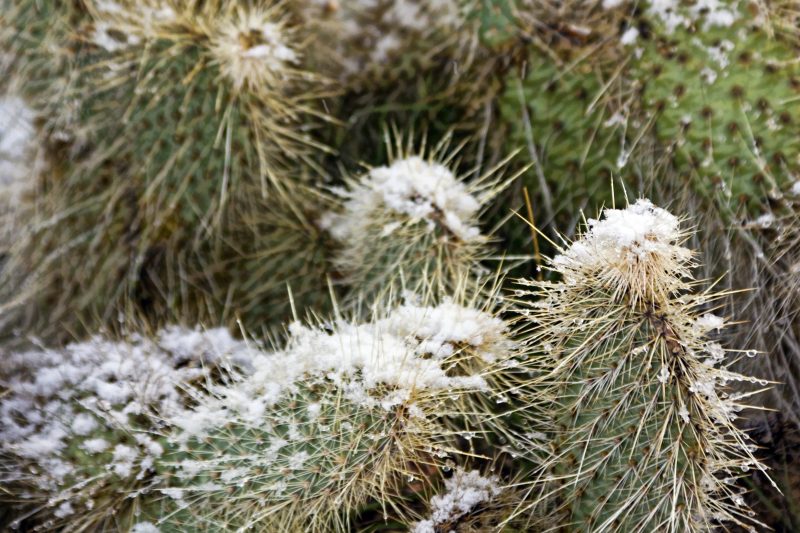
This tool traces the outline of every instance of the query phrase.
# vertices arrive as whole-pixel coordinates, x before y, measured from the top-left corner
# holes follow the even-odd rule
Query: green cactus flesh
[[[656,160],[663,162],[663,155],[694,191],[711,202],[730,221],[741,214],[754,218],[764,212],[800,175],[800,161],[795,156],[800,146],[796,130],[800,117],[800,67],[797,46],[778,36],[770,36],[765,28],[752,25],[743,13],[732,27],[678,28],[671,33],[645,11],[627,20],[630,27],[647,28],[633,44],[589,53],[588,47],[562,50],[557,47],[550,54],[564,57],[561,64],[542,51],[532,52],[521,87],[530,120],[530,132],[520,105],[519,76],[511,76],[500,106],[517,146],[535,146],[541,168],[553,193],[554,212],[572,212],[587,205],[598,205],[610,196],[610,178],[621,178],[635,190],[639,183],[630,179],[631,164],[655,149]],[[536,193],[540,188],[535,172],[529,171],[523,183]]]
[[[796,60],[798,51],[790,45],[767,35],[765,30],[740,22],[729,28],[711,28],[695,33],[680,28],[669,36],[655,34],[643,42],[641,59],[634,62],[629,75],[642,83],[641,103],[646,122],[653,119],[653,132],[673,153],[673,162],[678,170],[690,175],[692,187],[704,196],[716,198],[719,205],[729,207],[735,212],[740,205],[752,215],[762,210],[790,184],[798,179],[800,161],[794,156],[800,147],[797,125],[800,121],[800,66]]]
[[[678,479],[699,481],[703,474],[702,453],[698,446],[697,430],[671,414],[672,408],[687,391],[675,383],[665,387],[656,379],[659,369],[654,362],[670,353],[677,346],[677,340],[664,337],[669,322],[643,312],[623,313],[615,318],[613,327],[599,330],[590,328],[571,336],[570,345],[577,347],[584,343],[591,343],[600,357],[570,367],[559,391],[560,404],[555,423],[565,431],[556,437],[554,452],[562,457],[552,474],[565,478],[560,482],[562,493],[573,495],[565,504],[564,526],[574,531],[595,531],[602,528],[625,531],[647,530],[657,524],[666,524],[672,516],[689,528],[688,511],[696,509],[700,503],[692,498],[692,492],[679,488],[672,494],[669,476],[676,473]],[[585,317],[588,322],[602,318],[598,315]],[[673,515],[676,508],[683,511]]]
[[[378,406],[367,406],[347,399],[328,383],[296,383],[295,391],[279,401],[257,423],[249,423],[233,417],[226,426],[214,429],[199,439],[191,439],[171,456],[175,462],[164,470],[171,472],[169,485],[178,489],[185,504],[160,524],[162,531],[185,531],[187,527],[207,527],[223,523],[230,527],[267,527],[311,531],[346,531],[353,513],[379,494],[386,503],[397,488],[399,473],[412,466],[404,463],[411,445],[408,412],[402,405],[386,410]]]

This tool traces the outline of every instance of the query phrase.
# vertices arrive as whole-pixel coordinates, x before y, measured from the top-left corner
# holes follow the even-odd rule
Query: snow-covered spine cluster
[[[477,508],[489,504],[504,492],[504,487],[500,486],[497,476],[484,477],[479,470],[465,471],[457,468],[452,476],[445,481],[445,492],[432,497],[430,501],[430,517],[415,523],[413,529],[413,533],[435,533],[439,531],[452,531],[464,517]]]
[[[237,6],[216,0],[198,5],[192,3],[176,4],[163,0],[129,1],[91,0],[88,5],[93,17],[93,32],[89,40],[110,54],[111,59],[106,61],[112,71],[120,70],[140,54],[142,45],[168,42],[175,48],[188,48],[199,44],[204,56],[203,60],[212,63],[237,92],[243,90],[262,96],[262,104],[272,104],[276,113],[282,111],[280,107],[289,101],[275,101],[292,83],[302,79],[306,82],[316,77],[300,70],[298,65],[302,56],[302,39],[288,20],[288,14],[282,2],[267,2],[246,6]]]
[[[678,0],[649,0],[644,3],[644,10],[649,16],[659,19],[669,33],[673,32],[678,28],[688,28],[693,25],[702,23],[702,29],[705,30],[711,27],[729,27],[739,16],[739,4],[744,3],[737,0],[701,0],[691,4],[687,4]],[[625,0],[603,0],[602,6],[607,9],[614,9],[625,3]]]
[[[398,155],[388,166],[376,167],[351,182],[349,189],[340,193],[343,200],[339,212],[328,217],[324,222],[340,246],[334,261],[351,286],[365,297],[409,290],[417,292],[429,287],[448,294],[461,281],[475,275],[480,269],[479,262],[489,255],[488,237],[482,234],[478,226],[480,213],[502,187],[494,176],[496,169],[468,182],[457,175],[447,166],[450,158],[439,161],[437,155],[442,149],[433,150],[428,157],[413,154],[410,148],[398,148]]]
[[[68,523],[72,529],[103,530],[112,526],[128,530],[140,509],[147,508],[148,490],[158,485],[157,466],[165,453],[163,416],[184,409],[185,389],[209,379],[211,368],[221,362],[222,355],[229,354],[246,363],[250,350],[245,344],[233,340],[225,330],[194,331],[183,328],[167,328],[151,339],[136,336],[126,341],[111,342],[98,337],[57,350],[36,350],[11,354],[4,359],[0,390],[8,391],[0,402],[0,485],[9,490],[0,493],[0,499],[13,498],[2,503],[21,507],[25,511],[17,515],[33,522],[18,525],[38,527],[52,531]]]
[[[212,388],[212,393],[198,399],[198,406],[174,416],[174,424],[180,429],[173,438],[177,450],[166,463],[171,473],[169,485],[160,491],[179,509],[162,520],[164,527],[190,528],[225,523],[230,527],[278,530],[347,531],[355,514],[370,501],[382,504],[385,514],[404,516],[404,493],[420,490],[414,486],[430,482],[431,469],[458,458],[457,435],[448,419],[460,412],[458,397],[467,394],[492,394],[489,368],[513,357],[504,324],[490,315],[448,303],[439,308],[406,304],[381,319],[359,324],[342,321],[312,328],[294,323],[286,349],[252,358],[250,371],[230,386]],[[462,365],[469,356],[478,360]]]
[[[697,283],[691,281],[692,253],[680,245],[686,237],[674,216],[642,199],[622,210],[606,209],[604,219],[591,221],[585,234],[550,262],[553,269],[564,277],[562,283],[523,281],[540,300],[520,308],[521,317],[534,327],[528,340],[535,363],[544,369],[543,389],[549,397],[543,410],[550,413],[550,455],[541,474],[552,497],[545,500],[558,523],[577,531],[706,531],[723,521],[746,526],[753,518],[735,481],[751,468],[760,468],[747,437],[734,423],[746,394],[732,394],[725,385],[732,381],[766,384],[728,370],[730,352],[707,336],[723,327],[724,319],[700,311],[714,296],[695,292]]]

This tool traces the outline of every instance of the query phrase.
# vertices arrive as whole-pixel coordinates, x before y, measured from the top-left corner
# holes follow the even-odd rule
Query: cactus
[[[213,527],[223,524],[238,530],[254,527],[279,530],[340,531],[349,530],[358,511],[374,501],[382,508],[384,516],[402,518],[410,514],[406,501],[431,483],[431,475],[461,455],[450,419],[461,415],[457,398],[465,394],[498,394],[486,365],[472,364],[473,371],[461,364],[467,358],[508,360],[512,355],[502,329],[489,315],[475,316],[471,326],[443,319],[454,307],[422,307],[408,304],[382,318],[361,325],[338,320],[324,329],[293,324],[287,348],[252,360],[252,370],[233,385],[214,389],[212,395],[199,398],[198,407],[173,418],[180,430],[174,435],[174,451],[164,463],[170,485],[162,490],[176,510],[164,514],[157,525],[166,531]]]
[[[19,84],[20,96],[28,100],[39,109],[49,106],[58,101],[63,106],[69,104],[63,97],[70,71],[74,66],[81,48],[78,42],[71,42],[67,45],[68,35],[71,28],[84,28],[92,19],[81,0],[60,0],[44,3],[33,0],[3,0],[1,4],[3,19],[0,25],[0,43],[4,80],[1,85],[4,90],[17,79],[25,79],[27,83]]]
[[[220,265],[235,273],[238,293],[288,302],[286,286],[304,275],[303,287],[325,287],[325,265],[313,215],[324,203],[323,197],[297,184],[307,173],[296,166],[312,146],[304,121],[316,113],[311,102],[319,96],[320,78],[301,70],[302,39],[288,22],[281,3],[262,2],[243,7],[219,2],[87,2],[92,24],[71,28],[61,45],[81,44],[72,69],[61,81],[66,86],[64,98],[50,100],[42,111],[53,147],[48,150],[52,169],[38,176],[42,193],[29,208],[30,222],[12,251],[4,285],[5,307],[14,310],[5,317],[4,329],[27,328],[45,337],[67,330],[78,336],[98,325],[114,327],[118,312],[143,315],[155,323],[172,322],[178,312],[187,323],[209,317],[233,319],[264,302],[243,302],[247,309],[230,308],[229,280],[221,291]],[[253,266],[253,258],[281,251],[281,243],[295,243],[297,252],[270,263],[269,291],[261,287],[264,272]],[[258,323],[272,327],[286,318],[287,304],[273,309],[266,324],[262,314]],[[256,232],[256,239],[243,243],[231,242],[231,236]],[[23,85],[51,80],[23,79],[39,72],[22,70]],[[60,149],[55,140],[63,132],[71,143]],[[65,111],[60,101],[76,102]]]
[[[719,9],[693,22],[698,31],[678,27],[673,31],[654,20],[651,38],[637,40],[633,46],[641,46],[641,57],[633,64],[629,75],[642,84],[641,104],[644,121],[653,123],[654,133],[673,155],[674,164],[690,175],[690,182],[699,194],[714,197],[720,209],[729,208],[734,215],[742,206],[746,217],[753,219],[764,212],[798,176],[800,165],[792,156],[800,145],[792,125],[800,119],[800,111],[792,103],[800,92],[800,68],[796,65],[797,48],[784,40],[772,37],[759,21],[753,21],[743,9]]]
[[[514,137],[518,143],[530,141],[525,122],[518,123],[521,93],[529,107],[531,127],[547,185],[560,192],[566,174],[580,171],[580,181],[588,184],[575,197],[578,202],[608,198],[608,174],[627,176],[626,166],[645,151],[654,150],[684,176],[685,183],[732,223],[742,218],[753,220],[768,210],[797,178],[798,164],[791,155],[796,152],[798,144],[791,125],[798,121],[796,106],[792,105],[798,90],[795,45],[787,39],[772,37],[765,17],[750,17],[743,3],[722,3],[706,8],[647,2],[637,11],[627,2],[616,2],[573,43],[567,30],[546,32],[541,38],[551,39],[550,50],[533,52],[521,90],[512,78],[504,102],[509,119],[516,122]],[[628,183],[647,192],[648,186],[636,175]],[[547,12],[547,7],[534,1],[534,13]],[[555,194],[554,209],[560,208],[561,194]],[[531,188],[539,191],[541,183],[529,180]],[[550,25],[558,28],[567,22],[557,20]]]
[[[797,298],[788,279],[795,263],[791,250],[797,225],[795,183],[800,175],[794,124],[798,122],[797,39],[788,30],[792,11],[782,2],[762,6],[747,2],[719,2],[707,5],[669,2],[608,2],[609,9],[582,12],[566,21],[563,12],[545,2],[530,1],[529,24],[521,26],[549,45],[547,52],[534,52],[522,86],[546,187],[530,171],[521,181],[539,195],[534,200],[539,226],[547,224],[543,195],[552,192],[554,213],[575,211],[611,199],[607,186],[610,173],[630,191],[652,197],[697,220],[697,237],[706,255],[703,274],[713,279],[725,275],[728,288],[755,287],[755,293],[729,293],[727,310],[753,326],[736,326],[737,342],[772,355],[740,362],[737,370],[756,373],[789,386],[772,389],[763,401],[770,407],[796,412],[798,387],[791,369],[798,335],[792,325],[797,315]],[[513,77],[502,102],[517,143],[527,142],[525,121],[520,122],[519,90]],[[527,240],[514,233],[507,240],[514,253],[531,250]],[[590,17],[581,35],[569,31],[572,21]],[[557,217],[561,229],[570,236],[574,226]],[[561,160],[580,162],[567,167]],[[567,117],[561,124],[549,118]]]
[[[508,141],[523,149],[522,155],[532,166],[509,191],[512,196],[506,203],[512,202],[524,213],[521,188],[529,190],[536,226],[556,228],[566,235],[572,235],[578,226],[581,211],[614,199],[614,192],[621,189],[620,182],[637,192],[643,175],[636,158],[622,170],[622,156],[631,146],[644,140],[629,131],[634,128],[620,111],[635,102],[636,93],[630,89],[624,68],[628,60],[626,51],[613,39],[625,13],[620,10],[597,10],[591,4],[570,3],[568,17],[562,5],[537,0],[519,0],[512,2],[504,25],[509,40],[513,37],[531,39],[534,45],[521,48],[519,64],[506,78],[504,92],[499,98],[501,121],[509,126]],[[520,224],[507,224],[501,231],[510,254],[528,254],[532,251],[529,229]],[[548,252],[548,243],[542,241],[541,246]]]
[[[581,64],[563,73],[567,66],[557,66],[550,58],[535,58],[526,68],[524,80],[511,80],[505,94],[503,111],[514,124],[512,138],[516,145],[528,147],[523,153],[530,157],[530,150],[534,150],[538,165],[547,181],[540,183],[535,166],[526,173],[522,181],[531,191],[542,191],[542,185],[548,188],[539,204],[540,223],[551,223],[550,215],[563,222],[559,227],[573,226],[577,223],[572,219],[577,208],[584,208],[593,198],[610,198],[612,182],[618,171],[618,162],[625,144],[624,131],[617,122],[611,119],[610,111],[617,102],[593,101],[603,96],[604,87],[608,82],[588,64]]]
[[[707,336],[724,325],[724,319],[700,310],[718,297],[706,291],[698,292],[690,274],[694,264],[693,253],[681,244],[687,237],[674,216],[642,199],[624,209],[605,211],[603,220],[590,220],[586,232],[551,261],[551,267],[564,278],[560,283],[523,281],[541,300],[520,308],[522,318],[536,326],[527,340],[535,354],[533,366],[542,369],[542,387],[551,397],[544,410],[551,412],[551,454],[541,476],[556,523],[576,531],[704,531],[719,523],[757,525],[734,482],[751,469],[764,469],[753,456],[754,446],[734,422],[750,393],[731,393],[725,385],[730,382],[767,383],[728,371],[727,350]]]
[[[478,533],[482,531],[494,531],[513,512],[520,496],[514,487],[501,484],[499,476],[493,475],[483,475],[480,470],[467,471],[458,466],[444,482],[444,490],[429,499],[429,515],[413,524],[410,530],[414,533],[435,533],[439,532]]]
[[[313,60],[322,69],[339,78],[342,83],[357,89],[373,89],[388,85],[400,78],[407,78],[432,69],[446,61],[461,63],[468,59],[473,30],[469,18],[472,3],[459,0],[447,0],[435,2],[389,0],[340,2],[336,0],[325,2],[310,0],[296,0],[291,6],[295,12],[318,36],[320,46],[312,47]],[[466,67],[459,63],[458,68]]]
[[[238,352],[241,360],[250,350],[233,340],[225,330],[195,331],[180,328],[163,329],[154,339],[138,336],[122,341],[112,341],[97,337],[56,350],[31,350],[11,354],[5,359],[1,384],[4,395],[0,408],[0,483],[5,489],[0,495],[3,504],[17,510],[15,521],[5,526],[51,531],[67,526],[71,529],[104,530],[110,528],[128,530],[150,503],[152,489],[160,483],[155,468],[165,450],[163,416],[180,409],[187,399],[185,390],[195,384],[203,386],[226,352]]]
[[[354,292],[350,298],[365,298],[367,302],[380,303],[382,298],[408,290],[418,293],[430,288],[434,294],[449,294],[466,277],[480,275],[480,262],[490,256],[489,238],[483,235],[478,226],[479,216],[488,203],[505,185],[497,174],[505,162],[468,182],[450,169],[457,150],[447,153],[448,137],[428,152],[424,145],[415,151],[410,136],[406,146],[397,134],[394,146],[387,140],[390,165],[373,168],[351,182],[348,190],[342,192],[343,202],[337,213],[332,213],[327,222],[331,233],[341,244],[332,260]]]

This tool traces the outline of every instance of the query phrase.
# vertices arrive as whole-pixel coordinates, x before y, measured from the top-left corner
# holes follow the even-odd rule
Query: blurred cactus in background
[[[300,278],[325,290],[325,270],[313,271],[321,263],[311,210],[319,209],[319,197],[298,185],[309,173],[296,167],[314,143],[302,129],[311,124],[305,119],[319,115],[313,104],[324,84],[319,77],[299,68],[303,43],[280,4],[263,3],[237,7],[224,2],[175,3],[155,2],[86,2],[80,24],[70,28],[71,19],[27,3],[10,19],[26,31],[33,13],[48,20],[57,46],[77,48],[65,72],[22,70],[22,85],[61,85],[61,97],[46,100],[40,115],[50,143],[68,141],[67,147],[48,149],[55,162],[39,176],[41,193],[29,208],[31,221],[11,251],[3,285],[11,290],[5,327],[24,328],[56,339],[64,331],[75,335],[96,325],[116,326],[118,312],[137,313],[161,321],[219,318],[224,312],[230,324],[237,313],[246,313],[226,300],[228,287],[247,286],[247,293],[269,301],[272,326],[288,318],[287,285]],[[281,257],[286,277],[263,278],[244,261],[300,239],[309,243]],[[219,278],[202,279],[224,263],[240,277],[224,279],[225,293],[218,295]],[[259,231],[256,242],[231,243],[231,235]],[[284,212],[265,229],[254,223],[274,216]],[[46,49],[25,53],[47,55]],[[230,253],[244,244],[249,249]]]
[[[237,344],[225,330],[195,331],[179,328],[162,330],[154,339],[135,336],[125,341],[113,342],[97,337],[61,350],[42,349],[20,352],[5,359],[0,386],[5,393],[0,409],[2,423],[0,455],[0,481],[4,489],[0,495],[0,501],[17,515],[0,516],[8,527],[45,531],[68,529],[104,530],[116,528],[128,531],[150,499],[157,484],[156,466],[165,450],[163,417],[182,408],[188,399],[187,392],[195,384],[202,387],[211,379],[212,369]]]

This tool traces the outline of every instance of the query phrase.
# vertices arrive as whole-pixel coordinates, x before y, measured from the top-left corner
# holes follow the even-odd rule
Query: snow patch
[[[430,501],[431,511],[431,517],[416,524],[413,529],[413,533],[425,533],[431,531],[435,531],[434,526],[451,522],[463,516],[480,504],[491,501],[495,497],[502,493],[503,489],[499,485],[499,479],[495,476],[485,477],[477,470],[466,472],[461,469],[456,469],[452,477],[445,481],[445,493],[433,496]]]
[[[332,220],[330,231],[338,239],[345,242],[363,237],[363,225],[387,216],[378,210],[404,216],[409,222],[424,221],[430,232],[442,226],[466,243],[480,237],[480,231],[474,224],[481,204],[446,166],[438,163],[427,161],[417,155],[394,161],[391,165],[374,168],[361,178],[351,191],[343,193],[347,199],[343,214]],[[401,226],[388,220],[382,231],[391,233]]]
[[[565,271],[568,280],[570,271],[600,269],[615,266],[631,265],[652,258],[659,257],[665,259],[688,258],[690,254],[688,250],[676,244],[681,236],[678,218],[666,211],[653,205],[649,200],[641,199],[624,209],[605,209],[601,220],[590,219],[588,223],[589,231],[576,241],[562,254],[553,259],[554,266]]]

